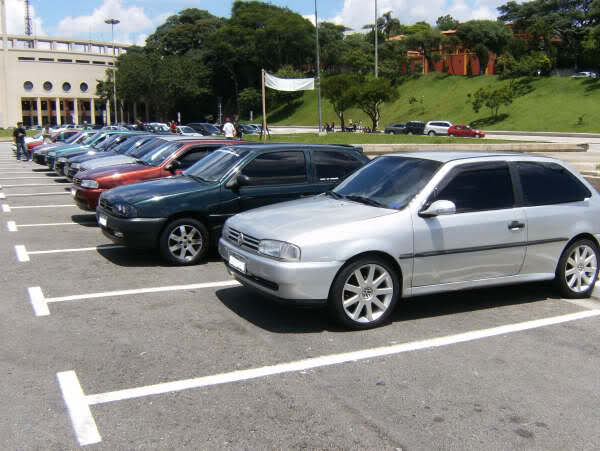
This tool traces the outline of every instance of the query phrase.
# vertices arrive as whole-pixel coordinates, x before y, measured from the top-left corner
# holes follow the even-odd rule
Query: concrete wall
[[[446,144],[442,145],[438,144],[354,144],[363,148],[364,153],[370,156],[374,156],[400,152],[450,151],[466,151],[499,152],[551,153],[558,152],[586,152],[588,149],[588,144],[552,143],[525,143],[491,144],[479,143],[477,144]]]

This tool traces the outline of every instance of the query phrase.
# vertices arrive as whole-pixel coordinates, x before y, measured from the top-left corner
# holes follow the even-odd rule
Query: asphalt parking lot
[[[155,252],[131,251],[111,244],[95,224],[95,217],[78,209],[71,199],[68,183],[39,165],[15,161],[7,144],[0,144],[0,312],[2,319],[0,361],[4,415],[0,416],[0,449],[9,449],[282,449],[497,450],[516,449],[563,450],[600,449],[600,300],[570,301],[558,298],[550,284],[536,284],[416,298],[399,304],[389,325],[375,330],[350,333],[339,328],[323,311],[278,305],[249,292],[231,279],[214,251],[207,262],[193,267],[168,267]]]

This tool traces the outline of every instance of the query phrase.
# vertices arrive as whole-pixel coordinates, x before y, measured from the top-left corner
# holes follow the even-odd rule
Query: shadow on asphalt
[[[95,214],[80,214],[76,215],[72,215],[71,217],[72,221],[84,227],[90,227],[97,228],[99,227],[97,223]]]
[[[161,257],[157,249],[153,249],[145,250],[129,248],[107,248],[98,247],[97,252],[104,258],[114,264],[123,267],[172,267],[175,271],[177,266],[170,264]],[[220,262],[221,260],[216,251],[210,253],[206,259],[193,266],[200,269],[207,264]],[[177,278],[174,272],[174,283],[176,283]]]
[[[470,290],[458,292],[411,298],[398,302],[389,322],[394,323],[494,308],[506,306],[532,303],[558,297],[550,283],[531,283],[506,287]],[[308,308],[276,302],[262,296],[244,287],[237,287],[218,290],[215,295],[228,308],[239,316],[259,327],[273,333],[312,333],[325,331],[344,332],[345,330],[332,319],[325,308]]]

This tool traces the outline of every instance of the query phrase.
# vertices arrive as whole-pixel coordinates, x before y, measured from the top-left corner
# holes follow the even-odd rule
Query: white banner
[[[276,77],[265,72],[265,85],[270,88],[281,91],[291,91],[310,90],[314,90],[314,78],[296,79],[285,79]]]

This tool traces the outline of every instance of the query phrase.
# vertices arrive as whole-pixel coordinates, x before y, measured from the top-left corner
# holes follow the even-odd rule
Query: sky
[[[195,8],[204,9],[217,16],[229,18],[233,0],[78,0],[30,0],[33,22],[33,30],[36,35],[48,35],[58,37],[111,41],[111,27],[103,22],[108,16],[122,20],[115,28],[115,41],[122,43],[143,45],[145,38],[170,16],[185,8]],[[378,9],[380,14],[389,11],[404,24],[411,24],[421,20],[434,24],[437,17],[448,14],[462,21],[473,19],[494,19],[497,15],[497,7],[507,2],[500,0],[421,0],[417,1],[401,0],[378,0]],[[375,0],[317,0],[319,21],[328,21],[343,24],[359,32],[364,24],[374,23],[375,9]],[[6,0],[8,32],[12,34],[24,34],[24,0]],[[313,0],[270,0],[269,3],[289,8],[314,21],[315,4]]]

